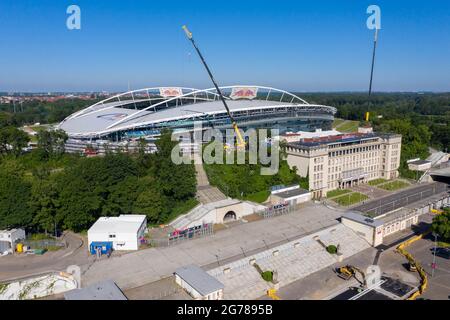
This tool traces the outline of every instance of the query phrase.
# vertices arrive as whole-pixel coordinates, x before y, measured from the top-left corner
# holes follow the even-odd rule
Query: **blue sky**
[[[220,84],[257,84],[298,91],[365,91],[368,86],[373,36],[373,31],[366,28],[366,7],[372,3],[381,6],[381,28],[373,86],[375,91],[450,91],[450,1],[444,0],[419,1],[412,0],[368,1],[363,0],[257,1],[186,1],[40,0],[0,0],[0,91],[125,91],[129,80],[131,88],[173,85],[204,88],[212,86],[204,69],[181,29],[182,24],[188,25]],[[81,30],[66,29],[67,7],[76,3],[81,9]]]

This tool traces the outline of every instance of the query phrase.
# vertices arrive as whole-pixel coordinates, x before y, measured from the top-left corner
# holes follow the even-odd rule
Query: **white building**
[[[6,251],[10,252],[14,251],[15,243],[26,238],[25,230],[21,229],[12,229],[10,230],[0,230],[0,255]]]
[[[294,185],[290,186],[284,186],[275,189],[271,191],[270,200],[271,203],[274,204],[287,203],[294,206],[298,204],[306,202],[311,200],[311,193],[307,190],[303,189],[298,185]]]
[[[88,231],[88,244],[90,253],[95,253],[96,247],[101,248],[103,254],[109,248],[116,250],[138,250],[140,239],[146,231],[147,223],[146,215],[121,215],[117,217],[100,217],[91,227]]]
[[[182,287],[189,294],[196,300],[223,300],[223,293],[224,285],[219,281],[215,278],[199,267],[194,265],[182,267],[177,269],[174,274],[176,283]]]
[[[375,247],[383,243],[383,222],[367,217],[355,212],[346,212],[341,218],[342,224],[350,228],[357,234],[363,238],[371,245]]]
[[[393,179],[398,177],[398,169],[400,164],[401,142],[401,135],[393,134],[359,133],[360,132],[306,139],[287,144],[287,161],[290,167],[296,166],[298,175],[309,178],[309,187],[312,192],[313,198],[321,198],[326,196],[327,191],[339,188],[346,188],[380,178]]]

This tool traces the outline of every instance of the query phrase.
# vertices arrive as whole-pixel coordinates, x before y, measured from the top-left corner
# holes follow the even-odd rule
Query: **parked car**
[[[434,250],[434,248],[431,250],[433,254],[435,251],[435,255],[446,259],[450,259],[450,248],[443,248],[439,247]]]

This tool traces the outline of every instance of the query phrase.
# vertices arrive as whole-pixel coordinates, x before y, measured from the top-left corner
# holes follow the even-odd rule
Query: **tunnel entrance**
[[[223,219],[223,223],[228,222],[236,220],[236,213],[233,211],[228,211],[225,215]]]

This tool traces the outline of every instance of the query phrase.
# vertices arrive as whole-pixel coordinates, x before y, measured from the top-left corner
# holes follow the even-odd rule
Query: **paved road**
[[[403,207],[409,204],[420,200],[424,198],[432,196],[432,195],[444,192],[448,190],[448,186],[443,183],[433,182],[434,183],[429,183],[411,187],[407,189],[385,197],[380,198],[376,200],[370,201],[358,206],[354,207],[353,210],[380,215],[398,208]]]
[[[434,239],[431,235],[423,239],[419,240],[411,245],[406,249],[420,262],[428,276],[428,287],[424,294],[420,298],[424,299],[439,300],[450,300],[450,260],[436,256],[436,268],[433,276],[431,276],[432,272],[431,264],[433,260],[433,255],[430,249],[434,248]]]
[[[187,241],[172,247],[160,248],[152,248],[93,263],[85,273],[82,279],[83,286],[91,284],[108,278],[114,280],[124,290],[140,286],[144,284],[159,280],[172,274],[176,268],[185,265],[194,264],[208,268],[216,265],[218,259],[221,265],[230,260],[235,260],[253,252],[266,250],[268,246],[296,238],[338,223],[337,218],[341,216],[340,212],[327,208],[320,204],[312,203],[297,211],[286,215],[243,224],[218,232],[213,236]]]
[[[67,248],[52,252],[48,252],[41,256],[39,255],[21,255],[17,254],[3,257],[0,258],[0,281],[14,279],[51,271],[58,271],[65,270],[68,266],[73,264],[80,265],[87,264],[93,258],[89,256],[86,245],[83,238],[78,235],[71,232],[66,232],[63,239],[67,241]]]

